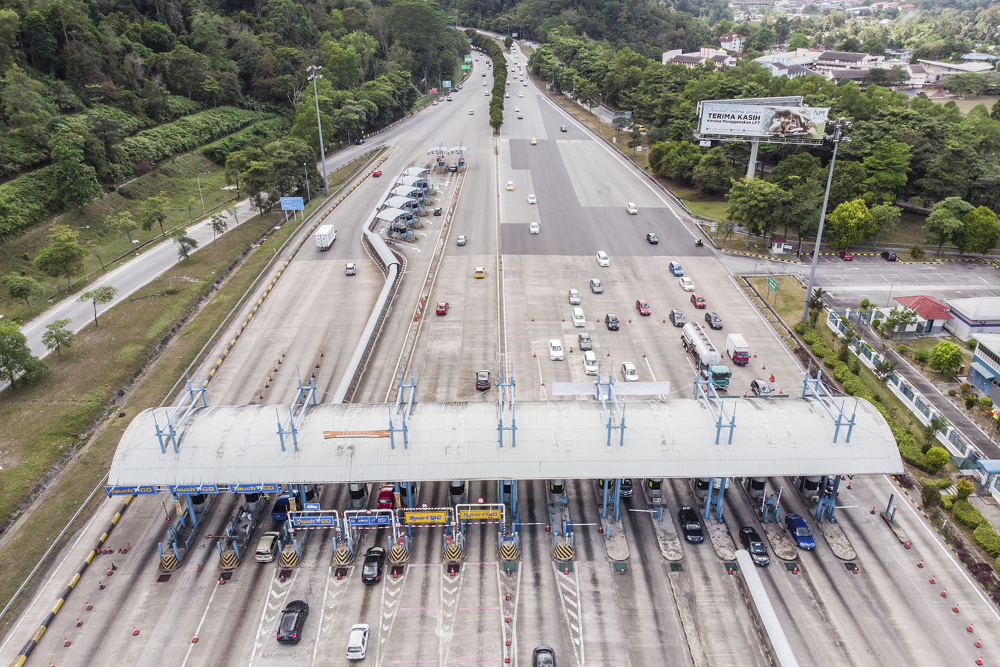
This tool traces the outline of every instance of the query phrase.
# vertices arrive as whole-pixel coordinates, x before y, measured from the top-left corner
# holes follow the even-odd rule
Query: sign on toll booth
[[[168,488],[171,493],[175,495],[182,494],[192,495],[201,494],[219,494],[219,489],[218,485],[212,484],[207,484],[205,485],[179,485],[169,486]]]
[[[105,486],[106,493],[110,496],[121,495],[155,495],[158,493],[158,489],[154,486]]]
[[[349,526],[353,528],[382,527],[391,525],[391,516],[387,514],[364,515],[354,514],[345,514],[345,518]]]
[[[407,525],[442,525],[447,523],[447,508],[435,508],[433,509],[407,510],[402,511],[403,517],[403,523]]]
[[[500,521],[502,517],[502,508],[499,506],[488,506],[484,507],[470,506],[464,506],[458,510],[458,519],[461,521]]]

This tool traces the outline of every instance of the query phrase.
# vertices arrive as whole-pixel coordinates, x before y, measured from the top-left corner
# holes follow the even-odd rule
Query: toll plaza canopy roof
[[[380,220],[387,222],[393,222],[401,217],[408,216],[407,212],[400,209],[390,207],[383,209],[377,213],[375,217]]]
[[[298,451],[287,434],[283,452],[277,432],[278,415],[287,420],[287,405],[220,406],[196,409],[178,429],[178,452],[168,440],[163,454],[154,427],[154,414],[162,428],[167,414],[163,408],[143,410],[130,424],[121,438],[107,481],[110,486],[348,482],[580,478],[723,477],[898,473],[904,471],[894,438],[883,417],[867,401],[857,401],[856,422],[848,444],[845,426],[834,443],[835,422],[816,399],[757,400],[731,399],[720,401],[736,421],[732,444],[727,444],[728,430],[723,428],[716,446],[716,422],[705,401],[691,400],[629,400],[625,408],[624,446],[619,446],[619,430],[608,432],[605,411],[597,401],[523,401],[516,403],[516,447],[511,444],[511,430],[503,431],[503,448],[499,446],[497,402],[416,403],[406,423],[408,447],[404,448],[402,431],[394,432],[395,449],[391,448],[389,427],[392,404],[323,404],[309,407],[297,433]],[[846,413],[850,416],[856,400],[844,397]],[[504,426],[511,426],[509,408],[505,409]],[[403,427],[398,416],[394,428]]]

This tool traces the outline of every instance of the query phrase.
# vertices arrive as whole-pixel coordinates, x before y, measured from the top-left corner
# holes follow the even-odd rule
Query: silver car
[[[574,289],[570,289],[568,292],[568,296],[569,304],[574,305],[579,305],[581,302],[581,298],[578,290]]]
[[[603,293],[603,287],[600,280],[596,278],[592,278],[590,281],[590,286],[592,293],[597,294]]]
[[[457,245],[460,246],[465,246],[467,242],[467,237],[464,235],[460,235],[457,239]]]

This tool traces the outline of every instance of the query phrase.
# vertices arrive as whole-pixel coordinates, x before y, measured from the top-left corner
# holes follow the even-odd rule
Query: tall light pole
[[[197,175],[196,180],[198,185],[199,195],[200,200],[203,211],[203,215],[205,215],[206,211],[203,198],[202,191],[200,184],[200,175],[208,175],[212,172],[202,172]]]
[[[307,203],[312,201],[311,200],[310,188],[308,172],[306,163],[303,163],[304,170],[306,179],[307,191]]]
[[[849,137],[843,137],[843,131],[851,124],[843,117],[836,120],[834,124],[834,133],[832,139],[834,148],[829,170],[828,178],[813,255],[809,281],[804,303],[801,321],[805,322],[808,316],[809,304],[814,287],[815,276],[828,202],[838,147],[841,141],[850,141]]]
[[[311,65],[306,68],[309,74],[308,80],[313,81],[315,106],[317,115],[317,120],[321,153],[321,160],[325,194],[329,196],[329,189],[325,161],[325,152],[322,133],[320,114],[318,103],[318,95],[316,81],[324,77],[318,73],[322,66]]]

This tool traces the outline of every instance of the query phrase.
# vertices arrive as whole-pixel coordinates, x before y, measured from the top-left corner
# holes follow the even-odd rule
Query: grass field
[[[945,98],[933,98],[933,101],[942,105],[954,101],[962,113],[966,115],[975,107],[983,103],[989,111],[1000,98],[997,96],[971,96],[963,99],[957,97]]]
[[[283,225],[264,240],[155,360],[131,395],[111,413],[125,412],[125,418],[105,418],[93,436],[85,441],[79,436],[97,422],[113,397],[143,366],[163,337],[200,300],[217,276],[273,224],[284,217],[276,211],[264,219],[254,218],[232,229],[137,292],[131,299],[101,314],[98,327],[90,326],[80,332],[71,348],[48,358],[50,373],[28,387],[0,395],[0,440],[5,444],[0,457],[0,520],[4,520],[66,452],[75,451],[71,474],[65,474],[0,552],[0,599],[6,602],[71,516],[105,475],[122,432],[139,411],[157,405],[273,256],[273,252],[297,229],[297,225]],[[354,163],[330,175],[331,192],[346,180],[359,165]],[[322,202],[318,198],[305,210],[306,216]]]

